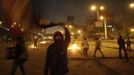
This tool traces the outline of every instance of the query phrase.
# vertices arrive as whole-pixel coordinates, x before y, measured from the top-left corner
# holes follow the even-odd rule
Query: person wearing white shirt
[[[88,56],[89,44],[87,39],[86,38],[85,36],[84,39],[82,42],[82,48],[84,56],[88,57],[86,56]]]

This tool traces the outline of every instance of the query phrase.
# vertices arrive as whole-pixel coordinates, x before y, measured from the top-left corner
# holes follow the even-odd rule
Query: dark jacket
[[[118,42],[119,47],[125,47],[125,40],[121,38],[120,39],[119,37]]]
[[[25,45],[24,45],[20,43],[21,44],[16,44],[14,48],[14,60],[17,60],[26,61],[28,57],[27,49],[26,49]]]
[[[65,31],[65,40],[64,40],[60,43],[55,43],[55,42],[48,47],[47,52],[46,58],[45,69],[44,73],[45,71],[45,73],[43,74],[48,75],[48,71],[50,70],[50,74],[52,71],[53,73],[60,72],[67,73],[68,71],[68,64],[67,53],[67,49],[70,42],[70,35],[68,30],[66,28]]]

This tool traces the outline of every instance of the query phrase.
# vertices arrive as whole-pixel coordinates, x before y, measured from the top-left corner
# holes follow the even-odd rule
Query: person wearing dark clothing
[[[38,39],[36,35],[34,38],[34,48],[32,48],[36,50],[38,48],[37,45]]]
[[[119,48],[119,58],[122,59],[122,50],[123,50],[125,54],[125,58],[128,59],[128,55],[126,50],[124,38],[123,40],[122,36],[119,36],[118,40],[117,44],[118,42]]]
[[[22,73],[22,75],[25,75],[25,71],[23,66],[28,57],[27,48],[26,50],[24,39],[22,37],[18,37],[16,43],[16,45],[14,47],[14,54],[13,58],[14,56],[13,61],[14,59],[11,72],[11,75],[15,75],[15,73],[18,67],[20,67],[20,69]]]
[[[130,39],[127,39],[126,44],[127,42],[127,49],[128,51],[132,51],[131,48],[131,43]]]
[[[65,34],[65,40],[61,32],[57,31],[59,32],[55,32],[53,39],[54,39],[54,43],[49,46],[47,50],[46,59],[44,71],[44,75],[48,75],[50,71],[50,75],[64,75],[68,73],[68,64],[67,53],[67,49],[69,45],[70,41],[70,34],[67,28],[65,27],[64,26]]]

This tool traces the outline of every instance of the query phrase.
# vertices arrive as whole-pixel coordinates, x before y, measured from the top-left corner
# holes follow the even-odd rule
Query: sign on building
[[[95,22],[95,27],[103,27],[103,22]]]

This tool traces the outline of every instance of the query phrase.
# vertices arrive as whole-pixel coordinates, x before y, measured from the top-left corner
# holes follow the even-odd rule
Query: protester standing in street
[[[123,36],[119,36],[117,43],[118,43],[119,49],[119,58],[122,59],[122,50],[123,50],[125,54],[125,58],[128,59],[128,56],[125,45],[125,40],[121,37]]]
[[[58,31],[59,32],[55,32],[53,37],[54,41],[54,43],[49,46],[47,50],[46,59],[44,71],[44,75],[48,75],[50,71],[50,75],[64,75],[68,73],[68,64],[67,53],[67,49],[70,42],[70,34],[67,28],[65,27],[64,26],[65,36],[65,40],[62,33]]]
[[[34,36],[34,48],[32,48],[36,50],[37,48],[38,40],[37,36]]]
[[[86,58],[88,56],[89,44],[87,39],[86,38],[85,36],[83,41],[82,42],[82,46],[83,54]]]
[[[101,56],[105,57],[102,51],[101,50],[101,41],[99,37],[97,37],[95,41],[95,49],[93,57],[96,57],[96,52],[98,51],[103,55]]]
[[[28,55],[27,48],[25,46],[25,42],[23,37],[19,36],[20,37],[17,37],[16,45],[14,47],[14,52],[13,61],[14,59],[11,72],[11,75],[15,75],[15,73],[18,67],[19,67],[22,73],[22,75],[26,75],[25,72],[23,65],[25,65],[23,64],[27,61]]]

